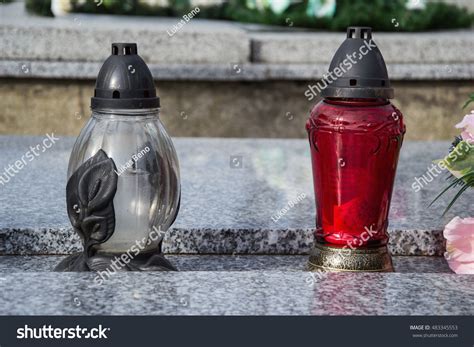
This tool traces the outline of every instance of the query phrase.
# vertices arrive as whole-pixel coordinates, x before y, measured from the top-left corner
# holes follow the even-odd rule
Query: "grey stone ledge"
[[[300,271],[258,271],[197,271],[138,273],[117,273],[100,283],[95,282],[96,273],[21,272],[11,273],[0,273],[0,305],[3,315],[421,315],[474,315],[474,302],[472,291],[474,276],[439,273],[311,273]]]
[[[472,287],[474,276],[453,274],[442,257],[392,257],[396,273],[310,273],[305,271],[307,256],[293,256],[167,255],[168,259],[179,268],[179,272],[116,273],[97,284],[95,273],[56,273],[51,271],[65,256],[0,256],[0,306],[4,315],[197,315],[473,315]]]
[[[164,251],[168,253],[213,254],[307,254],[312,245],[315,211],[311,168],[307,140],[175,138],[174,142],[180,159],[182,187],[182,205],[175,223],[165,236]],[[80,250],[79,238],[73,233],[67,216],[64,196],[68,159],[74,139],[62,136],[55,146],[43,153],[1,187],[0,204],[0,254],[67,254]],[[422,177],[433,160],[446,154],[449,147],[448,141],[418,142],[406,141],[402,148],[390,214],[390,249],[394,255],[442,255],[444,248],[442,233],[444,227],[455,214],[465,218],[471,209],[473,192],[467,192],[443,219],[441,214],[449,199],[445,196],[430,209],[427,205],[446,184],[441,174],[417,193],[411,187],[416,177]],[[0,169],[20,158],[31,147],[41,142],[41,137],[21,136],[0,136]],[[307,197],[278,218],[272,218],[302,192]],[[242,168],[231,168],[229,158],[239,155]]]
[[[148,64],[155,80],[229,81],[259,81],[288,80],[319,81],[327,71],[328,64],[258,64],[233,62],[226,64]],[[52,61],[6,60],[0,60],[0,78],[75,79],[95,80],[101,66],[99,62]],[[389,73],[391,80],[469,80],[474,79],[474,63],[451,63],[449,64],[392,64],[388,66]]]
[[[185,229],[171,228],[166,234],[163,244],[163,252],[169,254],[272,254],[307,255],[312,247],[314,242],[313,229],[264,229],[260,230],[250,229]],[[61,229],[6,229],[0,230],[0,255],[54,255],[69,254],[82,251],[82,245],[79,237],[71,228]],[[445,244],[441,230],[389,230],[390,239],[389,248],[392,255],[435,256],[442,256],[445,250]]]
[[[373,39],[383,54],[385,62],[389,64],[409,63],[438,64],[463,63],[472,63],[474,59],[472,52],[474,48],[474,35],[472,30],[456,30],[452,31],[409,33],[389,33],[377,32],[373,33]],[[315,63],[328,63],[344,39],[344,34],[338,33],[257,33],[251,35],[253,50],[253,60],[257,62],[302,64]]]
[[[112,42],[138,42],[138,53],[149,63],[207,63],[240,62],[248,61],[250,54],[250,45],[246,32],[237,26],[224,22],[217,22],[205,20],[191,20],[172,36],[167,32],[179,22],[179,18],[136,17],[101,15],[71,14],[65,17],[53,18],[34,16],[24,13],[23,4],[2,5],[0,29],[0,59],[23,59],[38,60],[103,62],[108,56]]]
[[[143,17],[73,14],[57,18],[33,16],[25,13],[22,2],[0,6],[2,20],[0,24],[0,60],[21,60],[61,62],[101,62],[109,55],[110,43],[129,41],[138,43],[139,54],[150,64],[182,64],[182,66],[158,67],[163,74],[171,79],[206,78],[229,79],[229,66],[236,63],[250,65],[247,75],[238,76],[233,79],[289,78],[304,79],[320,78],[326,70],[333,55],[345,37],[344,33],[304,31],[305,30],[242,24],[233,22],[194,18],[173,35],[169,35],[170,28],[179,22],[180,18],[156,17]],[[390,66],[401,66],[390,71],[394,78],[464,79],[472,78],[472,72],[474,37],[472,30],[454,30],[450,31],[414,33],[374,33],[374,39],[382,51],[386,62]],[[48,73],[52,77],[63,76],[80,77],[80,68],[62,68],[55,72],[53,65]],[[224,66],[223,71],[220,66],[208,68],[198,67],[196,72],[185,64],[215,64]],[[98,70],[95,64],[83,69],[89,78],[96,78],[91,72]],[[48,69],[37,66],[31,70],[43,71]]]
[[[172,254],[165,257],[174,264],[179,271],[306,271],[308,259],[307,255],[180,255]],[[11,255],[7,256],[0,256],[0,278],[4,273],[27,272],[51,272],[59,262],[67,257],[64,255],[46,255],[26,256]],[[404,256],[393,256],[394,271],[400,273],[452,273],[444,257],[416,256],[418,257]]]

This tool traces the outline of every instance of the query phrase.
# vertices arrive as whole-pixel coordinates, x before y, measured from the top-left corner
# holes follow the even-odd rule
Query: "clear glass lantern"
[[[176,218],[180,203],[180,179],[178,159],[172,142],[159,118],[159,102],[151,73],[145,63],[137,54],[137,44],[112,43],[112,54],[104,63],[97,78],[94,96],[91,101],[92,115],[78,137],[71,153],[68,169],[67,201],[68,215],[75,230],[84,241],[84,252],[70,257],[58,266],[57,270],[87,270],[98,271],[108,266],[113,258],[125,254],[130,256],[130,262],[124,266],[126,270],[148,270],[175,269],[161,255],[161,245],[164,234]]]
[[[166,231],[175,219],[179,206],[180,187],[179,172],[179,166],[176,152],[170,138],[159,119],[157,109],[148,109],[133,112],[133,116],[128,110],[106,110],[94,111],[90,119],[79,135],[71,154],[68,170],[68,178],[88,159],[97,153],[101,149],[114,161],[117,167],[117,189],[113,202],[115,213],[115,231],[108,241],[97,246],[98,251],[113,252],[127,252],[136,242],[148,237],[152,230]],[[159,240],[150,240],[142,251],[150,251],[156,248]]]

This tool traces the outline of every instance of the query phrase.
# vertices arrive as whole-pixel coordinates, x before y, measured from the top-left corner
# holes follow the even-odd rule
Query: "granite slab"
[[[28,272],[0,274],[0,314],[5,315],[438,315],[474,315],[474,275],[437,274],[325,273],[314,274],[295,271],[187,271],[189,272],[116,273],[99,285],[94,273],[54,273],[50,272],[32,273]]]
[[[312,234],[315,222],[315,209],[308,144],[305,140],[283,139],[245,139],[175,138],[175,143],[180,161],[182,184],[182,204],[177,220],[165,237],[164,251],[170,253],[213,254],[307,254],[313,243]],[[0,187],[0,254],[68,254],[80,249],[79,239],[72,231],[66,214],[65,193],[67,162],[74,138],[61,137],[54,146],[42,153]],[[445,177],[442,173],[417,193],[412,187],[416,179],[425,175],[433,160],[444,156],[450,146],[447,141],[429,142],[406,142],[402,149],[390,216],[391,252],[396,255],[442,255],[444,251],[442,229],[454,215],[465,217],[472,213],[473,191],[466,193],[445,218],[440,217],[449,197],[444,198],[429,209],[428,204],[446,184]],[[0,136],[0,168],[4,168],[21,158],[30,148],[42,142],[44,137],[16,136]],[[304,198],[292,208],[287,208],[290,202],[303,194]],[[287,212],[279,217],[278,212],[285,208]]]
[[[291,271],[306,271],[308,256],[304,255],[181,255],[171,254],[166,256],[180,271]],[[0,277],[2,273],[27,272],[47,272],[52,271],[58,263],[67,256],[49,255],[42,256],[0,256]],[[421,256],[396,256],[392,258],[395,272],[402,273],[452,273],[443,257]]]
[[[156,81],[268,81],[280,81],[284,80],[297,81],[318,81],[327,73],[329,63],[293,64],[287,63],[230,62],[232,63],[196,64],[184,63],[178,64],[174,63],[160,64],[152,63],[148,65]],[[95,80],[103,62],[59,61],[30,60],[17,58],[15,59],[0,60],[0,77],[6,78],[41,79],[66,79]],[[391,81],[401,80],[405,81],[446,80],[472,80],[474,76],[474,67],[472,63],[427,63],[423,64],[411,63],[394,63],[387,65]]]
[[[13,3],[0,6],[0,37],[0,59],[10,59],[64,61],[103,62],[110,54],[111,42],[138,42],[138,53],[149,63],[225,63],[229,64],[248,61],[250,53],[250,42],[244,30],[227,22],[204,20],[190,20],[174,34],[173,29],[182,18],[131,17],[127,16],[72,14],[67,16],[54,18],[31,15],[25,12],[24,3]]]
[[[470,53],[474,47],[474,37],[472,29],[447,31],[402,33],[398,32],[385,33],[376,31],[372,33],[372,38],[383,54],[384,60],[387,64],[400,63],[443,63],[447,64],[459,62],[472,63],[472,57]],[[345,35],[340,33],[326,33],[317,35],[313,33],[293,33],[286,32],[282,33],[252,33],[253,53],[254,60],[258,62],[275,63],[310,63],[329,62],[340,45],[345,40]]]

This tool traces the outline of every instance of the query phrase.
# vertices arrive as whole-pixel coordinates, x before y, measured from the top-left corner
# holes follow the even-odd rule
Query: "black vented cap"
[[[137,45],[134,43],[112,43],[112,54],[106,60],[101,68],[96,81],[94,95],[91,99],[91,109],[139,109],[156,108],[160,106],[159,98],[156,95],[156,91],[152,75],[147,65],[137,53]]]
[[[347,37],[336,52],[331,62],[329,69],[333,78],[328,77],[325,81],[332,81],[331,83],[327,82],[327,87],[321,91],[321,96],[326,97],[353,98],[384,98],[388,99],[394,97],[393,89],[391,88],[385,63],[381,53],[372,39],[372,29],[369,27],[347,27]],[[342,77],[337,76],[337,72]]]

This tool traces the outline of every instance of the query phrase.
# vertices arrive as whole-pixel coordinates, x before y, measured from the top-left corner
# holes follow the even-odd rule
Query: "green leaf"
[[[441,161],[446,167],[453,176],[459,178],[474,171],[474,146],[466,141],[460,141],[446,157]]]
[[[463,106],[462,109],[466,108],[471,102],[474,102],[474,93],[473,93],[469,95],[469,98]]]
[[[434,200],[430,203],[428,207],[431,207],[433,204],[435,202],[451,188],[456,185],[460,183],[464,179],[469,176],[473,176],[474,178],[474,173],[470,173],[470,174],[464,176],[460,178],[458,178],[448,186],[440,193],[436,196]]]
[[[443,213],[442,217],[443,216],[444,217],[449,210],[450,210],[453,205],[457,200],[465,191],[466,189],[470,188],[470,185],[466,184],[458,191],[458,192],[455,196],[451,201]]]

